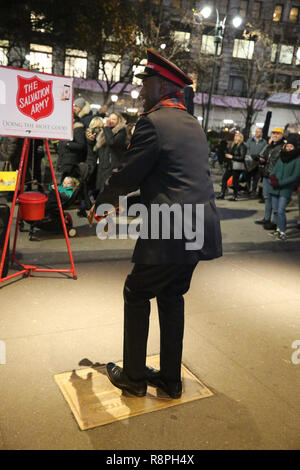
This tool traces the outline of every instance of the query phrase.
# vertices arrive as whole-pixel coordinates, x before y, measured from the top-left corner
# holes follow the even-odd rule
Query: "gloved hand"
[[[279,188],[279,181],[276,176],[272,174],[270,177],[270,183],[273,188]]]

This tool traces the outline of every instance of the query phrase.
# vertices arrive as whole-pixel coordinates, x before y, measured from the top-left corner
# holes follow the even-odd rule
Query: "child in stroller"
[[[49,186],[50,191],[48,195],[48,199],[45,206],[45,217],[41,220],[30,222],[29,238],[31,241],[38,240],[35,233],[35,229],[39,229],[56,233],[60,233],[63,229],[54,186],[53,184]],[[58,190],[62,206],[64,218],[68,234],[71,237],[75,237],[77,232],[73,225],[73,221],[71,215],[67,212],[64,211],[73,205],[72,204],[76,202],[81,191],[81,183],[75,178],[67,175],[59,186],[58,184]],[[24,231],[23,225],[21,220],[20,230]]]

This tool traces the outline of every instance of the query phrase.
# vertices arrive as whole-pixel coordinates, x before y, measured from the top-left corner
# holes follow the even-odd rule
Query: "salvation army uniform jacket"
[[[97,198],[96,207],[101,203],[117,203],[117,196],[127,194],[140,188],[141,200],[149,212],[148,221],[148,239],[140,237],[137,241],[132,260],[136,263],[147,264],[193,264],[200,260],[208,260],[222,256],[222,243],[219,217],[214,200],[214,193],[208,163],[208,148],[205,135],[198,121],[184,110],[176,108],[163,107],[141,117],[137,124],[132,138],[131,145],[124,158],[125,163],[112,175],[106,188]],[[151,208],[155,205],[167,204],[169,207],[177,203],[188,216],[180,221],[180,217],[174,221],[171,216],[170,227],[171,236],[181,231],[182,236],[178,239],[164,239],[160,229],[158,239],[150,239],[151,225],[153,221],[150,216]],[[203,228],[200,221],[201,217],[196,218],[197,211],[202,204],[204,215]],[[197,235],[194,244],[188,245],[191,232]],[[189,210],[193,216],[189,218]]]

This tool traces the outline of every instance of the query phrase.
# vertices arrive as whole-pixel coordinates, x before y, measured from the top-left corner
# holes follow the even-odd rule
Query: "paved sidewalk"
[[[118,422],[88,431],[81,432],[53,378],[55,374],[80,368],[79,363],[82,359],[103,363],[122,359],[122,295],[124,279],[131,268],[131,262],[124,260],[77,263],[78,280],[68,279],[60,275],[36,275],[28,279],[21,279],[1,288],[0,339],[5,341],[7,353],[6,364],[0,366],[0,449],[300,449],[300,365],[292,364],[292,343],[300,337],[299,253],[244,253],[238,252],[210,262],[199,263],[194,275],[190,291],[186,296],[186,319],[183,361],[214,393],[213,397]],[[152,301],[152,310],[148,351],[149,355],[159,353],[159,334],[156,304]]]

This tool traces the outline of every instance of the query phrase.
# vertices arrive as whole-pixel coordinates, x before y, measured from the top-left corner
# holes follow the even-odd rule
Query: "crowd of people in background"
[[[125,152],[129,145],[134,128],[134,122],[127,123],[123,115],[117,112],[107,113],[107,106],[103,105],[95,115],[92,111],[90,105],[82,96],[74,100],[73,111],[73,140],[53,142],[58,155],[56,170],[62,184],[66,177],[71,177],[76,182],[75,187],[84,180],[80,194],[81,206],[76,215],[86,217],[89,210],[99,191],[103,190],[105,181],[110,177],[112,170],[120,165]],[[42,159],[45,155],[43,147],[43,141],[38,139],[31,139],[26,176],[26,185],[25,189],[31,191],[33,182],[38,185],[37,189],[42,192],[50,190],[46,183],[52,182],[42,177]],[[1,165],[0,170],[18,170],[20,159],[24,139],[12,137],[2,137],[0,143],[0,159]]]
[[[257,128],[254,135],[245,142],[242,132],[236,130],[232,140],[220,139],[211,150],[210,155],[213,168],[217,161],[223,172],[220,192],[216,198],[223,201],[230,194],[230,201],[237,201],[242,197],[248,199],[255,199],[264,204],[264,218],[254,222],[269,231],[271,235],[281,240],[286,240],[286,208],[294,191],[297,191],[299,207],[299,226],[300,224],[300,137],[297,133],[285,136],[283,128],[273,128],[270,138],[264,139],[262,128]],[[73,115],[73,139],[67,142],[61,141],[57,143],[58,162],[57,168],[62,184],[66,177],[72,177],[74,182],[84,181],[83,189],[80,194],[80,207],[76,215],[86,217],[99,192],[103,190],[105,183],[112,173],[113,169],[120,165],[130,142],[135,126],[134,122],[127,123],[125,117],[118,112],[107,113],[107,106],[103,105],[96,114],[92,113],[90,105],[82,96],[74,100]],[[43,140],[31,139],[26,177],[27,184],[26,189],[31,190],[31,181],[38,182],[38,191],[44,191],[46,186],[42,184],[41,162],[44,156]],[[19,163],[23,142],[22,138],[2,137],[0,143],[0,159],[3,169],[17,170]]]
[[[231,187],[234,195],[229,200],[237,202],[242,192],[244,196],[257,199],[265,205],[264,218],[254,222],[270,232],[272,236],[281,240],[286,240],[287,236],[286,231],[287,224],[286,217],[286,208],[291,199],[293,192],[297,191],[299,208],[299,226],[300,224],[300,136],[296,134],[290,134],[285,137],[283,128],[274,128],[269,139],[264,139],[262,129],[257,128],[254,136],[244,142],[244,135],[239,131],[235,132],[233,141],[229,143],[223,138],[216,147],[212,160],[214,167],[216,159],[224,170],[221,185],[221,191],[217,198],[223,200]]]
[[[117,168],[122,162],[127,147],[128,147],[132,133],[132,123],[127,124],[123,115],[118,112],[113,112],[107,115],[107,107],[103,106],[95,116],[91,111],[89,103],[81,97],[74,100],[73,125],[74,132],[72,141],[68,142],[61,141],[58,146],[59,162],[59,168],[62,174],[62,179],[66,176],[71,176],[80,179],[84,179],[84,192],[82,195],[81,207],[77,214],[78,216],[85,217],[93,202],[96,198],[99,191],[103,191],[105,182],[112,174],[113,168]]]

